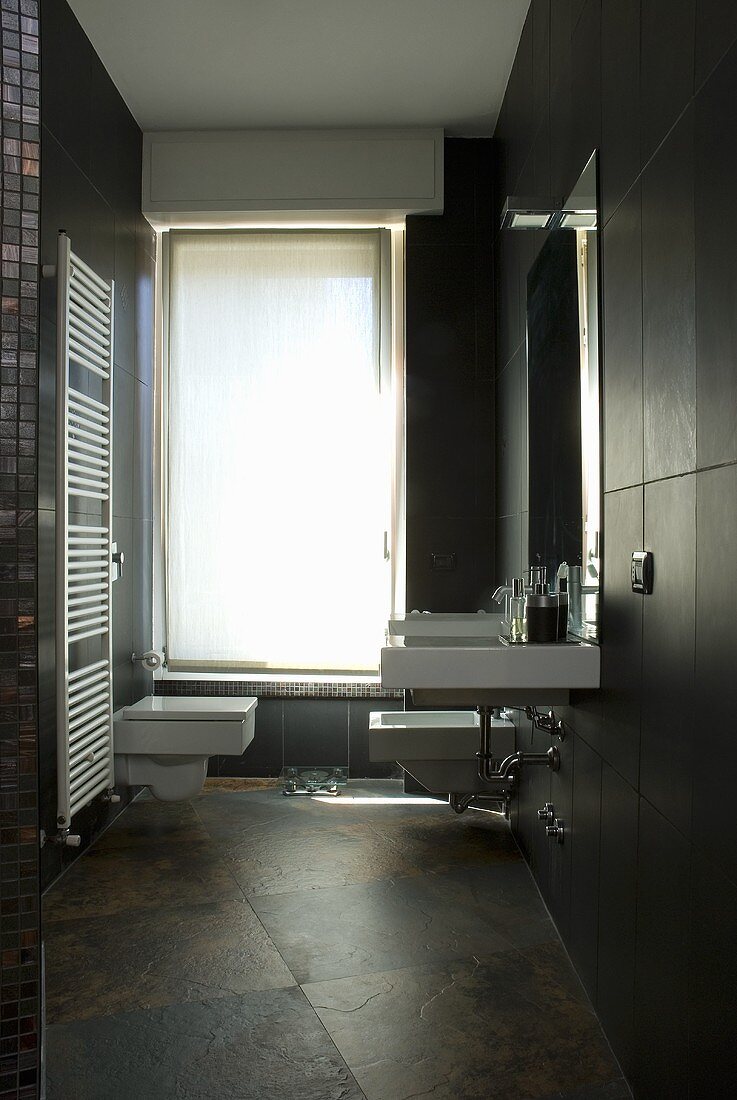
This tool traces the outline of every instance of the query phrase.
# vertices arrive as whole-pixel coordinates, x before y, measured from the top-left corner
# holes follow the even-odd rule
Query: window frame
[[[406,441],[405,418],[404,284],[405,244],[404,225],[330,224],[201,227],[195,226],[159,231],[156,274],[156,345],[154,391],[154,515],[153,636],[154,648],[165,655],[163,665],[154,675],[155,679],[258,681],[264,683],[300,681],[336,683],[377,683],[380,679],[379,672],[280,670],[271,668],[231,667],[209,662],[177,662],[177,669],[169,669],[167,661],[168,634],[167,547],[168,523],[168,446],[170,241],[172,232],[197,230],[204,233],[239,232],[325,231],[368,229],[383,230],[381,237],[379,392],[388,387],[392,397],[393,443],[390,456],[390,512],[386,540],[390,570],[390,605],[386,615],[405,610],[406,579],[405,459]]]

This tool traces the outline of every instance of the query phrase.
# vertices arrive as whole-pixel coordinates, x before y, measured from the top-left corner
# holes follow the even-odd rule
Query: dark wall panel
[[[734,181],[737,176],[737,113],[723,108],[733,100],[737,79],[737,50],[733,49],[706,84],[695,102],[695,195],[696,319],[696,378],[699,397],[697,411],[697,439],[698,465],[703,467],[737,460],[737,417],[733,414],[737,401],[737,266],[737,225],[732,214],[734,199]]]
[[[155,237],[140,213],[141,132],[66,3],[42,0],[42,143],[40,263],[55,264],[58,231],[68,232],[74,251],[106,278],[115,278],[114,411],[114,537],[126,556],[126,567],[113,589],[113,622],[114,694],[116,705],[123,705],[151,691],[151,677],[131,665],[131,653],[151,646],[152,532],[153,282]],[[43,639],[40,662],[42,816],[47,833],[55,832],[56,770],[54,675],[54,581],[55,461],[54,450],[56,282],[50,279],[42,282],[39,416],[43,427],[39,435],[39,576],[46,597],[40,609],[39,626]],[[95,803],[75,816],[74,827],[84,838],[78,850],[47,845],[42,851],[42,883],[47,887],[64,866],[79,855],[125,804],[126,792],[120,806],[112,809]],[[78,513],[79,522],[94,514],[94,509]]]
[[[698,766],[693,769],[693,801],[692,840],[737,884],[737,834],[729,814],[737,767],[737,739],[734,735],[734,716],[737,712],[737,586],[722,581],[734,568],[734,540],[737,535],[737,466],[732,466],[702,472],[697,475],[696,620],[695,676],[699,694],[694,722],[694,739],[703,752],[705,745],[716,764],[707,774]]]
[[[693,216],[693,110],[690,106],[646,168],[642,178],[643,373],[644,464],[646,481],[682,473],[696,468],[696,446],[695,295]]]
[[[599,890],[599,914],[596,1003],[600,1019],[626,1074],[630,1074],[633,1066],[635,953],[636,943],[638,827],[639,799],[633,787],[606,763],[602,767]]]
[[[494,376],[492,251],[492,177],[490,140],[446,140],[445,151],[445,211],[441,217],[413,216],[407,219],[406,248],[406,411],[407,607],[438,611],[476,610],[487,605],[493,586],[493,530]],[[434,569],[432,554],[455,554],[455,568],[449,572]]]
[[[605,470],[607,491],[641,483],[643,479],[643,406],[641,194],[639,180],[604,227],[602,234],[603,285],[605,289],[604,354],[606,377],[603,390]]]
[[[641,799],[638,863],[637,930],[635,999],[636,1055],[632,1073],[637,1093],[643,1097],[679,1100],[688,1096],[688,1017],[684,1009],[688,994],[688,937],[690,882],[690,860],[688,847],[677,830],[646,801]]]
[[[566,709],[571,759],[547,783],[557,810],[571,815],[566,855],[542,844],[534,817],[545,796],[545,782],[532,775],[522,783],[512,825],[638,1098],[727,1095],[734,1090],[729,965],[719,974],[717,959],[732,933],[727,908],[737,881],[737,849],[729,818],[734,767],[735,654],[733,559],[737,533],[737,346],[734,201],[737,81],[737,6],[724,0],[533,0],[495,133],[497,213],[506,194],[567,194],[595,145],[600,150],[604,539],[602,617],[602,687],[599,693],[576,693]],[[545,235],[495,231],[496,384],[496,583],[523,567],[527,555],[525,282]],[[655,554],[655,591],[649,597],[630,592],[630,553],[645,546]],[[601,812],[599,846],[595,837],[598,804]],[[714,769],[702,767],[704,759],[720,761]]]

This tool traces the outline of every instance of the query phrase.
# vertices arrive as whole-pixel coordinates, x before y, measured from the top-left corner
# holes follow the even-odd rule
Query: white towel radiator
[[[57,268],[56,507],[56,632],[57,690],[58,840],[76,847],[80,838],[68,832],[73,815],[98,795],[114,799],[112,647],[112,496],[113,358],[114,324],[113,284],[104,281],[72,251],[69,236],[59,233]],[[72,512],[83,513],[70,523]]]

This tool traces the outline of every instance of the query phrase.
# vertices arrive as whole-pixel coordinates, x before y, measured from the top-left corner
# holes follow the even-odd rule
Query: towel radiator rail
[[[70,239],[63,231],[58,238],[57,266],[56,505],[56,654],[58,842],[78,846],[80,838],[68,832],[73,814],[99,796],[114,800],[112,645],[112,543],[114,284],[104,280],[72,251]],[[69,521],[75,511],[81,515]]]

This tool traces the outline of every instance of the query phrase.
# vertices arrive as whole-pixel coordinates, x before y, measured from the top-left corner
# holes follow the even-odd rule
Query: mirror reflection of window
[[[562,562],[568,564],[572,633],[590,640],[598,640],[601,521],[600,418],[597,215],[597,161],[594,153],[558,215],[527,275],[527,295],[529,519],[529,562],[547,566],[548,577],[554,579]]]
[[[598,618],[598,587],[600,571],[600,541],[601,519],[600,484],[599,360],[598,352],[597,261],[596,239],[592,230],[576,230],[577,255],[580,350],[581,437],[582,473],[582,558],[584,587],[582,613],[584,627],[595,632]]]

